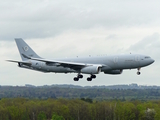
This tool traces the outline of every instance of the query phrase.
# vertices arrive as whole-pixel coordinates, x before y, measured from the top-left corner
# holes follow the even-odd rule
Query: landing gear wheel
[[[140,75],[141,74],[140,70],[141,68],[136,69],[138,70],[137,73],[137,75]]]
[[[80,78],[74,77],[74,81],[78,81],[79,79]]]
[[[96,75],[90,75],[92,76],[90,77],[95,79],[96,77]]]
[[[81,75],[78,75],[78,78],[83,78],[83,75],[79,74]]]
[[[137,75],[140,75],[141,73],[142,72],[137,72]]]
[[[88,81],[92,81],[92,78],[88,77],[87,80]]]

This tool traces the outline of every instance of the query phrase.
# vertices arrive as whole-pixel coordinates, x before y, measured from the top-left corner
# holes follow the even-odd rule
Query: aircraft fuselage
[[[99,56],[91,57],[93,56],[85,57],[68,58],[64,59],[53,59],[56,60],[60,61],[75,62],[89,64],[103,64],[103,67],[101,69],[102,72],[106,72],[112,70],[117,70],[132,69],[144,67],[149,65],[153,63],[155,61],[148,56],[141,55],[135,54],[129,54],[127,55],[115,55],[109,56],[105,55],[103,56]],[[28,66],[24,65],[20,67],[24,67],[25,66],[30,68],[31,69],[46,72],[64,73],[77,72],[73,69],[69,68],[60,66],[61,65],[51,64],[47,64],[44,62],[33,60],[29,60],[29,61],[31,64],[31,66]]]

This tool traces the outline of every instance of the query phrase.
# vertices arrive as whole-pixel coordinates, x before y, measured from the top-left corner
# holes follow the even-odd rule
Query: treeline
[[[17,87],[7,86],[1,86],[0,89],[0,98],[15,98],[20,97],[32,99],[38,98],[39,99],[58,98],[65,98],[69,99],[76,98],[89,98],[99,100],[112,100],[117,99],[125,101],[126,100],[159,100],[160,98],[160,89],[113,89],[115,90],[103,88],[99,89],[94,88],[90,89],[72,88],[61,88],[54,86],[56,87],[27,87],[21,86],[23,87],[15,86]]]
[[[70,100],[66,99],[52,99],[42,100],[36,99],[14,98],[7,98],[5,99],[1,99],[0,102],[0,120],[52,120],[104,120],[160,120],[160,101],[148,101],[144,102],[140,101],[102,101],[96,102],[98,101],[93,101],[90,99],[86,99],[84,98],[80,100],[81,99],[74,99]]]

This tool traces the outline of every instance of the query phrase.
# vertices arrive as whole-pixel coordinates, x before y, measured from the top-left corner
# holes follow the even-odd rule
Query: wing
[[[55,60],[51,60],[40,58],[36,58],[28,56],[24,54],[22,54],[22,56],[28,59],[39,61],[44,62],[47,64],[45,65],[54,66],[60,66],[68,68],[73,69],[77,71],[78,71],[85,67],[90,66],[98,66],[101,67],[106,65],[96,64],[87,64],[83,63],[71,62],[59,61]]]
[[[90,66],[88,64],[80,63],[70,62],[60,61],[52,60],[44,59],[34,58],[30,58],[33,60],[41,61],[46,63],[46,65],[52,66],[52,65],[56,66],[60,66],[73,69],[75,70],[79,70],[87,66]]]

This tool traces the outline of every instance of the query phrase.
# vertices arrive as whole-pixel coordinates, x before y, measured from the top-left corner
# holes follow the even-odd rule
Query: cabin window
[[[149,59],[151,57],[146,56],[145,59]]]

